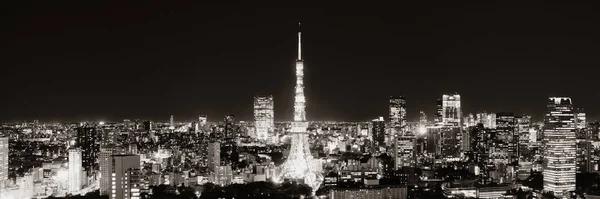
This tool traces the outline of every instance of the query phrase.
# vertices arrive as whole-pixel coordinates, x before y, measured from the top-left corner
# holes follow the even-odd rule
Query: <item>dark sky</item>
[[[535,119],[542,119],[548,95],[572,96],[575,106],[586,109],[589,117],[596,117],[600,111],[598,84],[600,53],[600,13],[597,5],[550,4],[539,1],[528,1],[524,4],[477,2],[461,4],[454,1],[429,2],[421,4],[405,2],[387,5],[345,4],[308,4],[297,1],[297,5],[237,4],[202,4],[179,1],[97,1],[42,1],[26,4],[1,5],[2,17],[0,63],[0,83],[3,89],[0,106],[0,120],[9,121],[38,119],[44,121],[118,120],[140,118],[166,121],[172,113],[176,120],[189,120],[199,114],[207,114],[212,122],[228,113],[234,114],[243,120],[251,120],[254,94],[274,94],[276,120],[289,120],[292,115],[297,22],[302,21],[307,93],[307,112],[309,120],[365,120],[388,115],[387,104],[389,95],[406,95],[409,119],[414,120],[422,110],[432,117],[437,99],[444,93],[461,93],[464,112],[494,111],[508,111],[533,115]]]

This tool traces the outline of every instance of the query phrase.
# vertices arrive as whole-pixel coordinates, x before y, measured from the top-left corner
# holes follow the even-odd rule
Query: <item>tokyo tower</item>
[[[323,180],[322,169],[322,164],[318,159],[314,159],[310,152],[309,145],[309,140],[307,131],[308,123],[306,120],[305,107],[305,102],[303,78],[304,75],[303,70],[304,67],[301,55],[301,32],[298,32],[298,58],[296,62],[296,83],[295,92],[294,115],[294,121],[292,122],[291,133],[291,148],[287,159],[282,166],[282,170],[278,178],[279,182],[284,179],[299,181],[311,187],[314,194],[320,186]]]

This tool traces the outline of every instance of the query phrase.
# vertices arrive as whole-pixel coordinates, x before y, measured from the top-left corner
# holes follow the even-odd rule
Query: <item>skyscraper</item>
[[[544,131],[544,145],[545,151],[544,156],[546,164],[544,165],[543,176],[544,183],[543,185],[544,191],[554,192],[555,196],[564,197],[569,196],[569,192],[575,190],[576,162],[575,118],[571,98],[565,97],[550,97],[548,100],[547,110],[545,118]]]
[[[272,130],[274,126],[274,109],[273,111],[274,104],[272,94],[267,96],[255,96],[254,101],[254,114],[255,124],[257,139],[264,141],[268,139],[268,135]]]
[[[70,149],[69,152],[69,157],[68,161],[69,165],[68,174],[68,193],[76,194],[80,191],[83,185],[83,178],[82,155],[82,150],[78,148],[74,148],[76,149]]]
[[[236,141],[239,136],[235,124],[235,115],[228,115],[224,117],[224,135],[225,137],[221,143],[221,156],[220,154],[221,165],[227,165],[231,166],[235,169],[237,165],[239,159],[239,155],[237,151],[237,143]]]
[[[232,138],[236,137],[235,126],[235,116],[233,115],[226,115],[223,120],[224,126],[224,137],[227,138]]]
[[[516,119],[513,113],[503,112],[499,112],[501,113],[496,113],[496,122],[497,128],[496,126],[497,132],[496,130],[498,140],[505,142],[508,148],[506,150],[509,156],[509,162],[517,161],[518,155],[518,138],[519,140],[516,124]]]
[[[390,128],[392,133],[391,138],[393,141],[395,165],[395,169],[399,169],[405,167],[413,166],[414,160],[414,147],[415,137],[413,133],[407,131],[406,122],[406,101],[404,96],[391,96],[389,101],[390,123]]]
[[[298,58],[296,62],[296,84],[295,91],[294,114],[294,121],[292,122],[291,133],[291,139],[292,141],[289,155],[282,167],[282,171],[277,179],[299,180],[311,187],[314,195],[317,190],[323,181],[322,168],[322,164],[320,160],[314,159],[310,152],[309,145],[309,140],[307,131],[308,123],[306,120],[305,106],[306,100],[304,94],[304,66],[301,54],[301,32],[298,32]]]
[[[9,138],[7,137],[0,137],[0,196],[6,192],[5,188],[8,180],[9,159]]]
[[[215,172],[216,168],[217,167],[221,165],[220,154],[221,154],[220,147],[220,143],[218,142],[210,142],[208,145],[207,157],[208,161],[208,167],[209,171]]]
[[[442,96],[442,112],[441,114],[442,118],[442,122],[444,126],[451,126],[460,127],[461,125],[462,114],[461,109],[461,100],[460,95],[456,94],[452,95],[446,95],[446,94]]]
[[[100,177],[99,181],[100,191],[100,195],[109,195],[110,191],[111,181],[110,181],[112,174],[112,163],[113,148],[111,147],[104,147],[100,149],[99,157]]]
[[[380,118],[372,120],[372,127],[371,132],[373,147],[373,151],[374,153],[379,151],[381,147],[385,147],[385,121],[382,116]]]
[[[110,199],[139,199],[139,180],[135,179],[140,176],[138,176],[138,171],[137,171],[140,167],[140,155],[113,155],[112,158],[113,171],[111,175],[111,180]]]
[[[404,97],[405,96],[391,96],[389,102],[390,126],[392,128],[397,128],[401,131],[403,131],[406,126],[406,101]],[[402,132],[398,132],[396,133],[400,133]]]
[[[95,168],[99,150],[100,147],[98,137],[99,137],[98,132],[96,127],[78,127],[77,130],[77,146],[81,148],[82,152],[82,165],[85,171],[89,173]]]
[[[577,109],[576,116],[576,128],[578,129],[582,129],[586,128],[587,125],[586,120],[586,113],[582,110],[584,109]]]

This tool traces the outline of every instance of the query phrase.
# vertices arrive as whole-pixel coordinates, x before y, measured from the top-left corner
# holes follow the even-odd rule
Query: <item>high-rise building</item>
[[[571,98],[565,97],[549,97],[548,102],[544,126],[544,146],[545,152],[544,154],[545,164],[543,172],[543,185],[544,191],[553,192],[555,196],[569,197],[569,192],[575,190],[576,174],[576,157],[575,118]]]
[[[223,120],[224,126],[224,137],[227,138],[234,138],[236,137],[235,124],[235,116],[233,115],[226,115]]]
[[[389,101],[390,127],[390,128],[394,128],[400,130],[400,131],[395,133],[401,133],[405,130],[406,126],[406,101],[404,97],[405,96],[391,96]]]
[[[235,169],[237,165],[239,159],[239,155],[237,151],[237,143],[236,141],[239,136],[235,124],[235,115],[226,115],[223,120],[224,124],[224,138],[221,144],[221,156],[220,154],[221,165],[227,165],[231,166]]]
[[[507,143],[503,146],[507,146],[508,160],[510,162],[517,161],[518,157],[518,145],[519,135],[517,131],[516,118],[513,113],[503,112],[499,112],[501,113],[496,113],[496,129],[497,137],[498,141],[501,141]]]
[[[82,152],[82,161],[83,159],[82,165],[85,171],[89,173],[93,171],[96,166],[96,161],[98,156],[100,145],[98,138],[99,137],[98,132],[96,127],[78,127],[77,130],[77,146],[81,148]]]
[[[264,141],[268,139],[269,132],[273,131],[274,125],[274,112],[273,108],[274,106],[273,95],[267,96],[255,96],[254,101],[254,114],[255,124],[257,139]]]
[[[115,129],[107,128],[103,128],[105,129],[102,129],[101,143],[101,147],[111,145],[115,145],[116,143],[117,137],[119,132]]]
[[[380,118],[372,120],[372,128],[371,132],[372,138],[373,148],[373,152],[375,152],[379,151],[381,147],[385,147],[385,121],[382,116]]]
[[[170,128],[174,129],[175,127],[174,120],[174,116],[172,115],[170,115],[170,121],[169,119],[170,123]]]
[[[582,111],[584,110],[582,109],[577,109],[576,116],[576,128],[578,129],[582,129],[586,128],[587,125],[586,120],[586,113]]]
[[[462,116],[461,107],[461,100],[460,95],[456,94],[452,95],[446,95],[446,94],[442,96],[442,122],[444,126],[451,126],[460,127],[461,125]]]
[[[438,99],[436,105],[436,113],[434,119],[434,124],[438,126],[443,126],[443,103],[442,99]]]
[[[487,113],[483,112],[485,113],[478,113],[476,118],[477,122],[483,124],[484,128],[493,129],[497,128],[496,127],[496,114],[494,113]]]
[[[464,126],[468,128],[469,127],[475,126],[478,123],[476,123],[474,115],[471,113],[469,114],[468,115],[468,116],[464,118]]]
[[[313,196],[323,181],[322,162],[318,159],[314,159],[310,151],[309,144],[309,139],[307,131],[309,123],[306,120],[306,114],[305,109],[306,105],[306,101],[304,93],[304,67],[303,60],[301,56],[301,32],[298,32],[298,58],[296,62],[296,81],[294,107],[294,120],[291,125],[291,148],[287,159],[282,166],[281,172],[276,179],[280,180],[285,179],[299,181],[311,187],[313,191]]]
[[[207,157],[208,161],[208,165],[209,171],[215,172],[216,167],[221,165],[220,154],[221,154],[220,147],[220,142],[210,142],[208,145]]]
[[[443,127],[440,129],[441,147],[441,154],[443,158],[459,158],[460,156],[461,150],[463,150],[462,146],[465,144],[461,145],[462,141],[462,136],[461,129],[458,127],[448,126],[450,127]],[[470,144],[466,145],[470,147]]]
[[[113,155],[112,161],[113,167],[112,166],[111,182],[110,195],[109,199],[139,199],[139,190],[140,192],[139,183],[140,155]]]
[[[533,155],[530,151],[529,148],[530,139],[532,127],[531,126],[531,116],[523,115],[522,116],[516,117],[516,129],[517,127],[516,133],[517,133],[519,137],[518,142],[518,156],[520,160],[524,160],[528,162],[532,161]]]
[[[113,148],[111,147],[102,147],[99,154],[99,158],[100,176],[99,181],[100,191],[100,195],[108,195],[110,194],[110,190],[111,182],[110,180],[112,176],[112,167],[113,161],[112,163]]]
[[[406,113],[406,101],[404,96],[391,96],[389,102],[390,125],[391,135],[391,139],[393,139],[394,149],[395,169],[400,169],[403,167],[410,167],[414,166],[415,160],[414,155],[415,135],[411,132],[407,132]]]
[[[395,144],[394,148],[395,150],[395,157],[396,169],[400,169],[403,167],[414,167],[416,162],[415,152],[415,148],[416,136],[412,132],[409,131],[402,133],[395,138]]]
[[[69,153],[69,157],[68,162],[69,166],[68,173],[68,193],[76,194],[80,191],[83,185],[83,178],[82,155],[82,150],[78,148],[74,148],[76,149],[70,149],[68,153]]]
[[[9,138],[7,137],[0,137],[0,196],[8,191],[5,190],[5,188],[8,180],[9,160]]]

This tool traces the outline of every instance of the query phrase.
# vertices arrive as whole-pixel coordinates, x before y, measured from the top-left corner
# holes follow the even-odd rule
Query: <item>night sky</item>
[[[390,94],[406,96],[409,120],[416,120],[419,111],[425,111],[431,119],[438,99],[442,94],[458,92],[462,96],[463,112],[502,111],[529,114],[540,121],[545,110],[547,96],[571,96],[576,107],[585,109],[589,117],[597,117],[600,112],[599,70],[600,62],[600,13],[597,5],[550,4],[539,1],[478,4],[459,4],[455,1],[421,4],[403,2],[389,5],[341,4],[307,4],[297,0],[298,5],[238,4],[197,4],[179,1],[114,1],[94,3],[90,1],[37,1],[27,4],[0,5],[2,14],[0,64],[0,83],[3,89],[0,106],[0,121],[18,121],[38,119],[42,121],[62,121],[146,119],[167,121],[172,113],[178,121],[190,120],[200,114],[207,114],[210,121],[220,120],[225,114],[235,114],[240,120],[252,120],[253,96],[257,94],[273,94],[275,101],[275,120],[279,121],[293,119],[294,62],[296,57],[298,21],[302,21],[308,120],[367,120],[388,115],[387,105]]]

